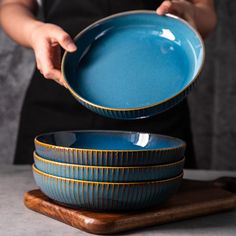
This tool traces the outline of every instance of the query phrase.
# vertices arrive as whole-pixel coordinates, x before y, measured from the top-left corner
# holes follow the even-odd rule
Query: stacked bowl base
[[[136,210],[158,206],[170,198],[177,190],[181,182],[183,175],[185,143],[179,139],[155,134],[134,132],[116,131],[67,131],[39,135],[35,139],[35,146],[33,171],[35,180],[43,193],[53,200],[61,204],[76,208],[81,208],[93,210],[119,211],[123,210]]]

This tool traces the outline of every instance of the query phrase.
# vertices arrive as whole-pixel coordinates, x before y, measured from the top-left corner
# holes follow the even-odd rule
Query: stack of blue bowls
[[[81,208],[93,210],[117,211],[144,209],[161,205],[173,195],[177,190],[182,180],[184,163],[185,142],[176,138],[154,134],[137,132],[115,131],[72,131],[58,132],[39,135],[35,139],[35,146],[33,170],[35,181],[45,195],[60,204],[75,208]]]
[[[72,95],[83,105],[94,112],[104,116],[116,119],[129,120],[140,119],[156,115],[171,108],[181,101],[191,90],[196,83],[199,74],[203,65],[205,52],[203,42],[197,31],[185,21],[173,15],[159,16],[153,11],[132,11],[114,15],[100,20],[87,27],[76,36],[75,40],[78,50],[73,53],[65,52],[61,65],[61,70],[66,84]],[[166,201],[177,191],[183,176],[185,142],[177,138],[148,133],[117,131],[84,131],[76,131],[58,132],[40,135],[35,138],[35,147],[33,171],[36,182],[43,193],[56,202],[75,208],[82,208],[94,210],[118,211],[143,209],[158,206]]]

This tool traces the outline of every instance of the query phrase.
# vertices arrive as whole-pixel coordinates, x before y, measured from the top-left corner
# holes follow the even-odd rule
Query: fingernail
[[[165,13],[166,12],[162,10],[164,9],[157,9],[156,12],[158,15],[164,15]]]
[[[72,52],[77,50],[77,49],[76,45],[71,43],[71,44],[68,45],[68,50]]]

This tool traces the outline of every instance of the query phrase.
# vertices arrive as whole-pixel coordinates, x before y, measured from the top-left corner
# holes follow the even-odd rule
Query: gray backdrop
[[[235,124],[236,116],[236,77],[235,79],[236,65],[236,1],[228,0],[215,1],[218,15],[218,25],[216,31],[210,36],[206,42],[206,63],[198,85],[189,97],[189,101],[191,110],[192,124],[195,145],[199,168],[224,169],[236,169],[236,162],[234,158],[236,155],[236,128]],[[12,163],[20,112],[22,101],[34,67],[34,58],[31,51],[20,47],[7,38],[5,34],[0,30],[0,131],[0,163]]]

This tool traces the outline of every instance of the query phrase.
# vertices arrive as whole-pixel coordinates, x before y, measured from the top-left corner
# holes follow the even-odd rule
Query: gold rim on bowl
[[[70,131],[60,131],[45,133],[38,135],[34,138],[34,143],[37,145],[42,146],[47,148],[63,150],[69,151],[90,152],[111,153],[120,153],[124,152],[129,153],[134,152],[132,153],[147,152],[158,152],[175,150],[182,149],[180,148],[186,149],[186,142],[179,138],[173,137],[166,135],[152,133],[148,133],[135,131],[131,131],[113,130],[72,130]],[[68,133],[70,132],[82,133],[85,132],[94,132],[101,133],[99,132],[116,133],[123,133],[127,134],[132,133],[147,134],[171,139],[180,141],[182,144],[175,147],[170,147],[164,148],[166,147],[161,148],[151,149],[131,150],[132,149],[127,150],[123,150],[119,149],[118,150],[112,149],[95,149],[87,148],[89,149],[81,148],[77,148],[67,147],[51,144],[45,143],[38,140],[40,136],[53,134],[60,133]]]
[[[181,160],[174,162],[165,164],[153,165],[135,166],[98,166],[73,164],[60,162],[49,160],[44,158],[40,156],[34,151],[33,155],[35,159],[36,159],[45,163],[62,166],[69,167],[85,168],[102,169],[142,169],[155,168],[159,169],[177,165],[185,162],[185,158],[184,156]]]
[[[136,185],[155,184],[159,184],[171,182],[180,179],[182,179],[184,173],[182,172],[180,175],[167,179],[155,181],[151,181],[133,182],[100,182],[88,181],[72,179],[68,178],[60,177],[48,174],[44,172],[37,169],[33,163],[32,167],[33,171],[40,175],[44,176],[45,177],[54,179],[66,182],[74,182],[84,184],[88,184],[107,185]]]

